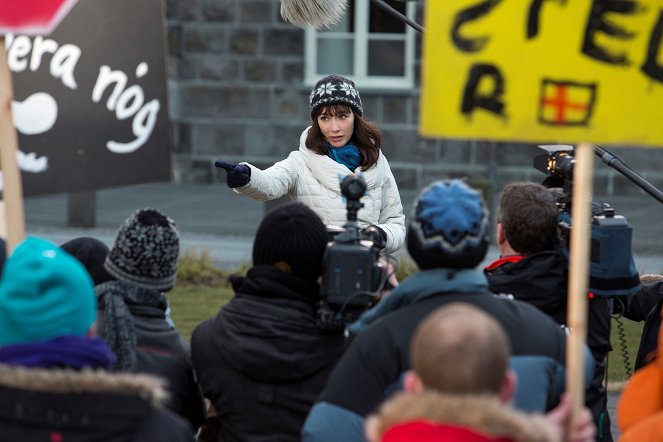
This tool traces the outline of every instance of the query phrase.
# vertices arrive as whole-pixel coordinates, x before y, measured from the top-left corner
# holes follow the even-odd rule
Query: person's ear
[[[97,325],[96,320],[90,327],[90,328],[86,334],[87,337],[96,337],[97,335]]]
[[[419,375],[412,370],[408,370],[404,375],[403,382],[403,388],[406,392],[411,393],[421,393],[424,389],[424,385]]]
[[[509,368],[505,374],[503,384],[500,393],[500,398],[501,402],[507,404],[511,403],[514,398],[516,393],[517,383],[517,375],[515,371]]]
[[[504,228],[502,224],[498,223],[496,227],[497,233],[497,244],[500,245],[504,244],[507,240]]]

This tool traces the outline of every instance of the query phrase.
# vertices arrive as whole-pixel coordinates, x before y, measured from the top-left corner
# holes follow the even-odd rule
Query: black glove
[[[377,226],[371,225],[361,230],[363,234],[373,241],[373,242],[377,248],[382,249],[386,246],[387,237],[385,231]]]
[[[249,167],[243,164],[225,162],[221,161],[216,161],[215,166],[227,170],[227,180],[226,180],[228,187],[233,188],[240,187],[244,186],[249,183],[250,179],[251,171]]]

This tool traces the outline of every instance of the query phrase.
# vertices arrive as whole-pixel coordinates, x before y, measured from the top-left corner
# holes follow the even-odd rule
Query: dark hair
[[[549,189],[539,184],[527,182],[519,182],[507,185],[502,192],[498,212],[498,222],[501,223],[507,240],[514,251],[526,255],[552,249],[557,240],[558,209],[553,195]]]
[[[334,105],[321,107],[315,110],[313,117],[313,122],[305,143],[307,148],[320,155],[327,155],[327,150],[324,144],[325,138],[322,133],[317,121],[319,115],[326,111],[329,115],[334,116],[341,113],[347,113],[352,112],[354,115],[354,127],[351,139],[358,148],[362,157],[361,170],[365,171],[374,165],[378,160],[380,151],[382,144],[382,134],[380,129],[375,124],[364,119],[352,110],[349,106],[337,104]]]

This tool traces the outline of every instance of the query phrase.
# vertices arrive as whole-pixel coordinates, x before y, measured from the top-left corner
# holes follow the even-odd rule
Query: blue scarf
[[[86,367],[109,369],[114,359],[114,355],[104,341],[98,338],[71,336],[62,336],[44,342],[8,345],[0,348],[0,362],[5,364],[36,368],[66,367],[79,370]]]
[[[362,158],[360,151],[352,142],[348,142],[345,146],[339,147],[335,147],[324,140],[324,144],[327,150],[329,157],[336,161],[336,162],[345,166],[352,172],[361,164]]]

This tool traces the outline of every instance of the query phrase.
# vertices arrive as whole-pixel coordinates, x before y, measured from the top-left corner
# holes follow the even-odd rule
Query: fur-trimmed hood
[[[182,442],[194,442],[194,433],[189,424],[160,406],[166,395],[162,381],[150,375],[130,374],[118,374],[88,369],[77,371],[70,369],[36,369],[0,364],[0,432],[3,440],[61,440],[75,442],[91,441],[144,442],[163,440]]]
[[[451,426],[469,429],[487,436],[487,440],[493,439],[510,440],[514,442],[551,442],[556,440],[554,433],[542,415],[528,415],[503,404],[496,398],[485,396],[461,396],[447,395],[435,392],[425,392],[420,394],[400,393],[382,405],[377,414],[370,416],[366,423],[367,439],[372,442],[381,441],[387,431],[393,426],[410,422],[424,422],[431,425]]]
[[[66,369],[36,369],[0,364],[0,387],[38,392],[60,394],[92,394],[137,396],[157,407],[168,397],[163,381],[156,377],[144,374],[129,374],[111,373],[101,370],[87,370],[77,371]]]

